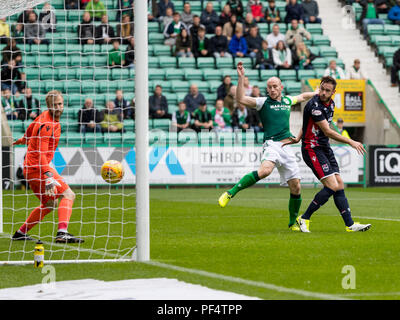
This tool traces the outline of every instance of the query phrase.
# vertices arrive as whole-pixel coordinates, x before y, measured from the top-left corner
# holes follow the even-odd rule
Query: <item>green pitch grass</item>
[[[398,188],[347,188],[347,193],[355,222],[372,223],[372,229],[364,233],[347,233],[332,199],[312,217],[310,234],[289,231],[287,227],[288,219],[288,190],[280,188],[253,188],[242,191],[223,210],[217,206],[217,199],[224,190],[220,189],[155,189],[151,190],[151,258],[162,265],[138,263],[116,263],[55,265],[57,281],[90,278],[110,281],[123,279],[165,277],[177,279],[210,287],[268,299],[304,299],[323,298],[325,293],[334,298],[369,299],[400,299],[400,252],[399,248],[400,230],[400,200]],[[135,245],[135,239],[120,240],[121,231],[125,236],[135,236],[134,215],[134,191],[126,188],[123,195],[113,194],[100,190],[78,190],[70,233],[85,236],[86,241],[79,252],[81,258],[109,258],[104,252],[119,256],[129,252],[129,248]],[[11,287],[40,283],[44,275],[30,266],[0,266],[0,288]],[[4,198],[5,207],[23,208],[12,214],[5,214],[5,234],[12,234],[19,226],[19,222],[24,220],[26,206],[34,207],[37,203],[33,196],[23,196],[11,197],[7,194]],[[51,215],[40,226],[40,235],[47,234],[45,249],[57,250],[51,258],[73,258],[78,253],[71,248],[51,247],[51,236],[55,235],[53,220],[57,222],[56,215]],[[0,241],[0,260],[6,260],[7,256],[4,251],[12,250],[15,258],[32,259],[34,243],[20,244],[10,244],[10,240],[3,237]],[[353,266],[356,273],[356,289],[342,289],[343,266]],[[305,210],[318,189],[304,189],[301,213]],[[93,223],[93,221],[111,221],[111,223]],[[103,237],[108,233],[113,234],[112,238]],[[123,200],[125,210],[119,209]]]

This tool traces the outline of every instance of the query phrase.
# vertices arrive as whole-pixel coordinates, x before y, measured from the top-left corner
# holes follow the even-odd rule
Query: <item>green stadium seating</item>
[[[222,75],[221,70],[211,69],[203,69],[202,71],[203,75],[203,79],[207,81],[213,80],[217,80],[221,81],[222,79]]]
[[[251,69],[253,66],[253,62],[251,58],[247,57],[240,57],[242,58],[236,57],[234,61],[235,66],[240,62],[242,62],[244,67],[247,69]]]
[[[319,47],[320,51],[320,55],[323,57],[330,58],[336,58],[337,56],[337,52],[335,48],[330,46],[321,46]]]
[[[159,23],[157,22],[148,22],[148,32],[151,33],[159,33],[160,31]]]
[[[398,25],[391,25],[385,24],[383,28],[384,28],[384,34],[387,35],[400,35],[400,26]]]
[[[38,68],[26,68],[25,73],[27,78],[31,80],[39,80],[40,78],[40,71],[42,71]]]
[[[135,143],[135,133],[133,132],[125,132],[122,136],[122,140],[123,144],[132,145],[136,144]]]
[[[318,58],[314,59],[312,63],[314,67],[314,68],[319,69],[326,68],[328,65],[328,60],[325,58]]]
[[[204,57],[202,58],[197,58],[197,66],[199,69],[210,68],[214,68],[215,66],[214,58],[210,57]],[[179,65],[179,60],[178,63]]]
[[[170,69],[165,69],[165,79],[168,80],[183,80],[184,78],[184,69],[168,68]]]
[[[209,90],[209,86],[208,82],[198,81],[190,81],[189,83],[190,85],[195,84],[199,87],[198,88],[201,93],[207,93]]]
[[[297,77],[296,70],[279,70],[279,77],[283,82],[288,81],[296,81],[297,79]]]
[[[159,63],[159,57],[148,57],[148,64],[149,68],[153,68],[154,69],[159,68],[160,64]]]
[[[310,46],[307,48],[311,51],[310,52],[317,56],[321,55],[320,54],[320,47],[316,46]]]
[[[166,69],[149,68],[148,72],[149,76],[149,80],[163,80],[165,79],[165,75]]]
[[[292,95],[297,95],[301,93],[302,85],[300,82],[288,81],[284,83],[285,89],[287,94]]]
[[[151,32],[153,33],[149,33],[148,38],[149,44],[154,44],[152,45],[159,44],[164,44],[164,35],[161,33],[157,33]]]
[[[67,94],[76,93],[80,93],[81,91],[81,82],[75,81],[71,80],[73,81],[65,81],[64,84],[64,89],[63,91]],[[57,83],[57,82],[55,83],[50,83],[50,85],[56,85]],[[60,84],[62,84],[61,82]]]
[[[398,46],[399,48],[400,44],[400,36],[394,35],[391,36],[392,42],[392,46]]]
[[[184,74],[184,79],[187,81],[193,80],[197,80],[199,81],[203,80],[203,70],[195,69],[188,68],[188,69],[183,70]]]
[[[58,71],[58,79],[61,80],[70,80],[77,79],[77,77],[76,73],[77,69],[59,68],[61,69],[54,69],[57,73]],[[47,70],[46,68],[45,70]]]
[[[375,39],[375,43],[378,48],[382,46],[391,46],[392,44],[392,40],[391,36],[385,35],[383,36],[376,36]]]
[[[168,130],[169,129],[171,124],[171,120],[167,119],[153,119],[153,127],[156,129],[164,130]]]
[[[85,141],[84,139],[85,143],[96,145],[97,144],[103,144],[104,142],[104,137],[102,133],[98,133],[88,132],[84,134]]]
[[[202,146],[212,145],[217,143],[218,141],[216,132],[199,132],[198,134],[199,144]]]
[[[299,81],[307,79],[311,79],[316,77],[316,73],[315,70],[298,70],[298,79]]]
[[[259,32],[261,36],[265,35],[270,33],[270,29],[268,23],[258,23]]]
[[[175,57],[166,57],[163,56],[159,57],[159,64],[161,67],[162,68],[173,68],[177,67],[177,62]],[[195,67],[195,66],[196,65],[192,66]]]
[[[82,93],[86,95],[87,94],[95,94],[97,91],[97,83],[93,81],[83,81],[81,87]]]
[[[222,58],[216,58],[216,67],[219,69],[233,68],[233,58],[229,57],[224,57]]]
[[[274,69],[275,70],[260,70],[260,79],[261,81],[265,81],[272,77],[274,77],[278,76],[278,71]]]
[[[129,69],[123,68],[112,68],[111,71],[111,79],[114,80],[121,80],[129,78]]]
[[[246,75],[249,79],[251,81],[258,81],[259,79],[259,70],[255,69],[249,69],[247,70],[246,71]]]
[[[178,133],[178,144],[181,145],[197,145],[198,143],[198,137],[195,131],[186,131],[184,130]]]
[[[104,133],[104,143],[108,145],[122,144],[122,137],[121,133],[117,132],[108,132]]]
[[[124,129],[128,132],[134,132],[135,126],[135,121],[132,119],[124,119],[123,124],[124,122]]]
[[[176,93],[172,93],[168,92],[170,93],[163,93],[163,94],[166,98],[169,106],[173,105],[177,105],[178,104],[178,100],[177,95]]]
[[[216,101],[217,96],[216,93],[204,93],[204,96],[206,100],[207,105],[212,106],[214,106]]]
[[[154,44],[153,47],[154,55],[157,56],[171,56],[171,48],[169,46],[160,44]]]
[[[189,86],[190,86],[188,82],[187,81],[173,80],[172,79],[171,84],[172,92],[178,93],[179,92],[183,92],[187,93],[189,90]]]
[[[100,69],[86,68],[78,68],[80,69],[76,69],[76,77],[77,79],[82,81],[87,80],[93,80],[94,78],[94,73],[95,69],[96,71]]]
[[[316,24],[310,23],[306,25],[306,30],[312,34],[318,34],[322,35],[323,33],[322,25],[320,24]]]
[[[386,32],[384,32],[384,27],[383,25],[375,24],[370,24],[368,25],[367,26],[367,32],[369,36],[376,35],[382,35]]]
[[[235,144],[238,145],[247,146],[255,143],[255,140],[256,136],[254,132],[249,130],[249,131],[244,132],[240,131],[237,131],[236,134]]]
[[[231,146],[234,144],[235,138],[235,133],[233,132],[219,132],[218,135],[218,139],[220,146]]]
[[[60,71],[54,68],[40,68],[40,78],[42,81],[45,80],[57,80],[58,78],[58,72]],[[27,78],[31,80],[31,77],[27,75]]]
[[[315,34],[313,35],[312,36],[312,42],[314,46],[330,46],[331,43],[329,37],[324,35],[321,35]]]
[[[212,92],[216,92],[218,88],[221,84],[221,81],[220,80],[216,81],[218,80],[209,80],[208,82],[209,90]]]
[[[196,68],[196,59],[194,58],[184,57],[180,57],[176,60],[178,60],[178,67],[181,68]]]
[[[237,72],[235,69],[223,69],[222,72],[223,77],[227,76],[228,74],[231,77],[232,81],[237,81],[238,77]]]

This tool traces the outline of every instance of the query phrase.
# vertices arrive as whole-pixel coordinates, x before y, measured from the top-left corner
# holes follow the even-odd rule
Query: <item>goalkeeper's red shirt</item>
[[[43,174],[51,170],[49,165],[52,160],[60,138],[61,132],[61,127],[59,121],[54,120],[49,111],[45,111],[35,119],[29,126],[23,138],[28,146],[27,152],[24,163],[24,169],[27,171],[34,171]]]

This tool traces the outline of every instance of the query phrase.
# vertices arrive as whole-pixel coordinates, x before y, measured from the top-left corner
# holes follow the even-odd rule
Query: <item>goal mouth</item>
[[[135,116],[135,102],[144,105],[143,101],[148,101],[147,52],[147,2],[135,1],[135,23],[133,7],[119,10],[117,1],[105,1],[105,13],[108,17],[108,29],[104,31],[96,11],[66,8],[64,1],[22,0],[8,1],[0,0],[0,16],[10,28],[10,35],[8,53],[11,57],[4,66],[15,71],[16,76],[10,80],[9,87],[2,82],[2,99],[1,104],[5,111],[1,120],[2,135],[0,139],[3,151],[0,156],[4,174],[0,172],[0,180],[4,181],[0,196],[0,264],[26,264],[33,263],[36,240],[43,241],[46,263],[62,263],[96,261],[132,261],[136,258],[141,261],[149,260],[149,218],[148,177],[145,169],[149,167],[147,158],[148,138],[148,110],[138,110]],[[47,143],[50,151],[52,145],[50,141],[59,141],[50,159],[46,160],[56,182],[58,200],[51,199],[54,203],[52,212],[45,194],[45,176],[32,177],[28,170],[36,165],[33,159],[47,153],[40,146]],[[101,176],[101,166],[110,159],[120,163],[118,178],[108,181]],[[84,241],[78,243],[59,243],[55,241],[58,230],[63,230]],[[90,14],[93,34],[89,38],[84,21],[85,12]],[[32,237],[33,241],[11,240],[18,230]],[[57,98],[47,99],[48,93],[63,96],[63,110],[56,110]],[[128,57],[135,50],[136,46],[142,49],[129,64]],[[136,21],[140,31],[135,30],[136,43],[130,42]],[[129,32],[125,33],[126,16],[130,17]],[[71,214],[68,202],[65,198],[73,201]],[[143,215],[138,216],[137,207],[141,207]],[[37,149],[33,149],[32,140],[37,142]],[[0,48],[3,52],[7,44],[0,44]],[[33,180],[39,181],[36,189]],[[136,79],[136,73],[140,74],[141,79]],[[44,116],[48,111],[51,119]],[[45,132],[53,133],[46,138]],[[36,19],[32,14],[31,8],[36,14]]]

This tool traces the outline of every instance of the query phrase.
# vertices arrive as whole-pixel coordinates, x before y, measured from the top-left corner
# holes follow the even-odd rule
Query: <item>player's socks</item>
[[[290,194],[289,205],[289,227],[290,227],[296,223],[296,219],[298,215],[300,207],[301,207],[302,200],[301,195],[298,195]]]
[[[69,221],[71,216],[72,212],[73,201],[69,199],[65,198],[63,198],[60,202],[58,210],[58,220],[59,218],[58,230],[67,230]]]
[[[351,212],[349,206],[347,198],[346,198],[344,190],[340,190],[334,193],[334,201],[336,206],[341,214],[346,226],[348,227],[353,226],[354,222],[351,216]]]
[[[42,205],[33,210],[30,214],[25,223],[20,227],[19,231],[24,234],[25,234],[30,230],[38,223],[49,213],[52,211],[52,210]]]
[[[240,191],[249,187],[250,187],[260,180],[259,176],[257,171],[253,171],[253,172],[246,174],[232,189],[228,190],[228,193],[233,197]]]
[[[329,200],[330,197],[335,193],[332,189],[325,187],[321,190],[321,191],[317,193],[313,200],[310,204],[306,211],[302,216],[302,219],[310,220],[312,214],[316,211]]]

